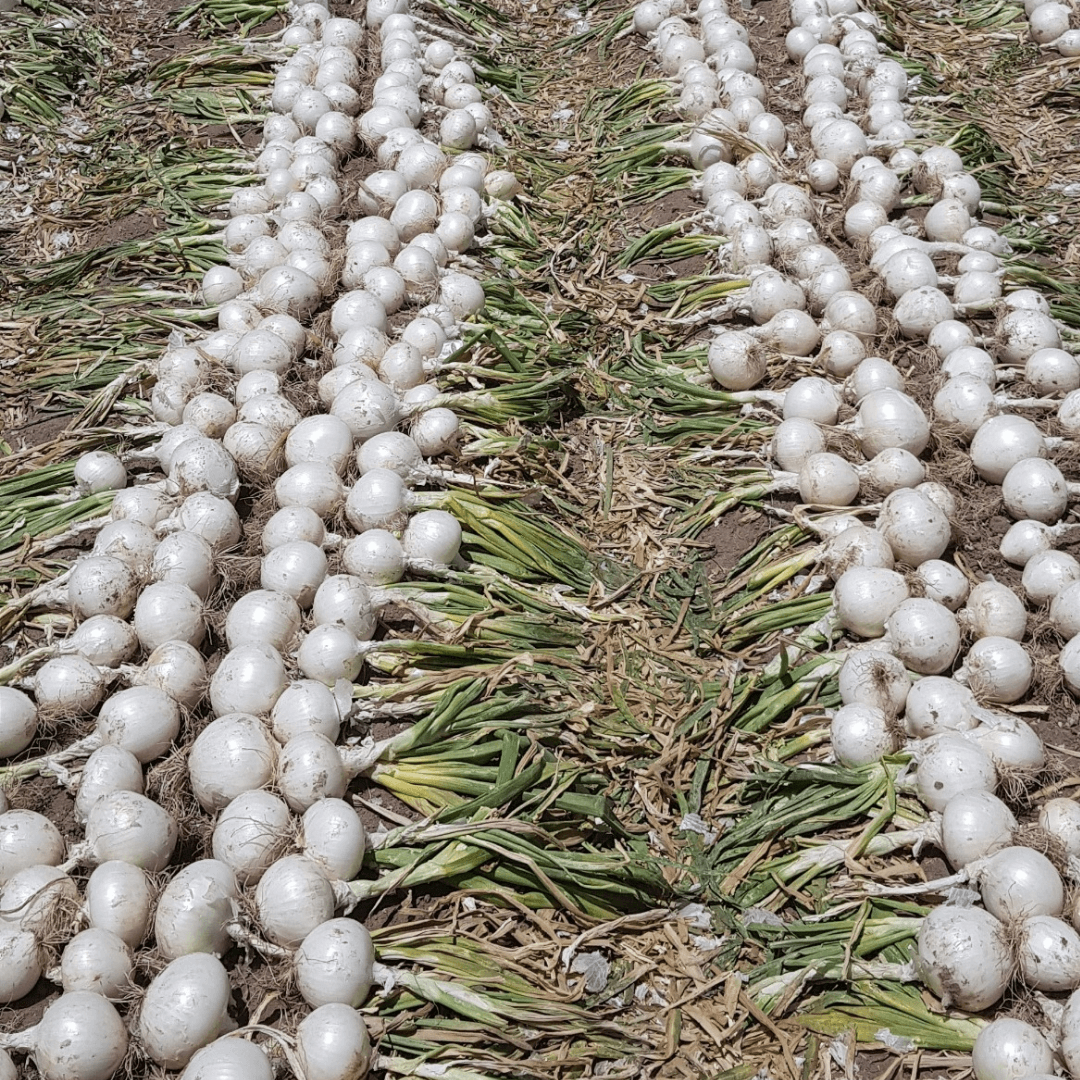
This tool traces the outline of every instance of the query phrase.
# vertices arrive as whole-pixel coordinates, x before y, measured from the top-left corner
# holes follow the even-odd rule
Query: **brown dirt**
[[[703,531],[698,538],[703,542],[712,545],[712,552],[707,561],[707,567],[710,578],[716,580],[726,578],[744,555],[752,549],[775,526],[766,516],[757,510],[746,508],[738,516],[730,515]]]

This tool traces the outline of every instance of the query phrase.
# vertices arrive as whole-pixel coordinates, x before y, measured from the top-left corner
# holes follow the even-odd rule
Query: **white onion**
[[[1060,592],[1069,585],[1080,579],[1080,564],[1075,557],[1064,552],[1049,550],[1034,555],[1025,566],[1022,579],[1022,584],[1030,602],[1037,605],[1051,601]]]
[[[188,755],[188,769],[193,793],[202,807],[209,812],[223,808],[243,792],[264,787],[273,777],[276,758],[276,746],[263,724],[257,717],[243,714],[229,714],[212,721],[197,737]]]
[[[68,593],[72,614],[79,620],[102,614],[112,615],[125,620],[134,610],[137,595],[137,580],[131,569],[120,560],[107,556],[84,556],[75,562],[68,580]]]
[[[291,817],[288,807],[280,798],[266,791],[252,790],[237,796],[220,814],[212,836],[213,856],[234,871],[239,884],[255,883],[274,862],[284,846]]]
[[[57,657],[48,661],[39,668],[33,679],[33,688],[38,707],[44,714],[69,716],[91,713],[97,706],[105,693],[105,683],[100,673],[85,657],[76,654]]]
[[[1046,751],[1041,739],[1028,724],[1019,719],[1005,715],[992,715],[992,720],[985,716],[986,722],[966,733],[968,737],[973,741],[1000,767],[1033,771],[1042,769],[1046,762]]]
[[[254,900],[260,926],[270,941],[286,947],[298,946],[312,930],[332,918],[334,909],[334,895],[332,886],[315,863],[305,857],[293,855],[282,858],[272,864],[262,876],[256,888]]]
[[[1060,797],[1046,801],[1039,809],[1038,824],[1043,830],[1061,841],[1069,855],[1080,857],[1080,802],[1070,798]]]
[[[22,692],[10,686],[0,686],[0,757],[8,757],[19,753],[31,743],[37,733],[38,719],[36,705]]]
[[[0,923],[35,934],[40,940],[55,935],[59,926],[68,922],[77,907],[78,890],[71,878],[56,866],[36,865],[24,868],[10,877],[0,890]]]
[[[371,987],[374,950],[370,936],[364,927],[355,920],[341,918],[330,920],[317,927],[304,939],[294,957],[294,970],[299,990],[308,1003],[316,1008],[334,1002],[357,1008],[366,1000]]]
[[[886,622],[899,605],[908,599],[908,588],[901,575],[891,570],[872,567],[854,567],[844,571],[836,581],[833,600],[841,626],[861,637],[873,638],[884,635]]]
[[[798,474],[798,488],[801,500],[808,504],[839,506],[852,505],[859,493],[859,477],[854,468],[843,458],[838,455],[826,452],[810,454],[805,460]]]
[[[339,624],[322,624],[314,627],[302,640],[297,655],[298,666],[305,677],[331,686],[339,679],[353,681],[361,670],[363,659],[358,640],[347,628]]]
[[[997,328],[999,358],[1002,362],[1013,364],[1025,363],[1032,355],[1044,349],[1057,349],[1061,347],[1061,337],[1057,326],[1050,317],[1038,311],[1020,309],[1010,311],[1000,319]]]
[[[151,872],[162,870],[170,862],[178,834],[177,824],[171,815],[156,803],[136,792],[116,791],[101,796],[91,807],[87,817],[85,849],[89,858],[96,864],[116,860],[127,862]]]
[[[26,1042],[42,1080],[109,1080],[119,1068],[128,1051],[128,1033],[115,1008],[101,994],[80,990],[63,994],[46,1009],[39,1023],[18,1037]]]
[[[371,1056],[370,1042],[363,1016],[351,1006],[340,1003],[329,1003],[316,1009],[301,1021],[296,1030],[296,1054],[303,1068],[306,1080],[358,1080],[367,1075]]]
[[[1059,916],[1064,908],[1064,890],[1062,882],[1054,866],[1046,856],[1028,847],[1008,846],[989,855],[977,866],[978,882],[984,905],[989,912],[1005,923],[1035,915]]]
[[[1017,820],[1007,806],[994,794],[986,790],[967,790],[954,795],[946,804],[942,812],[941,828],[944,852],[950,864],[958,871],[978,859],[1011,844],[1013,833],[1017,827]]]
[[[280,653],[270,646],[262,644],[247,644],[234,647],[221,662],[210,682],[210,700],[215,716],[220,717],[233,713],[245,713],[257,716],[267,715],[285,687],[287,677]]]
[[[343,498],[344,489],[337,469],[330,463],[319,461],[304,461],[289,468],[276,479],[274,486],[274,495],[279,506],[306,506],[313,510],[321,517],[328,518],[338,509]]]
[[[994,581],[987,581],[977,585],[971,590],[967,605],[960,614],[961,622],[976,638],[995,637],[1009,638],[1018,641],[1024,636],[1027,624],[1027,613],[1018,597],[1006,586]]]
[[[274,1072],[266,1053],[257,1045],[241,1038],[227,1036],[218,1039],[201,1048],[193,1054],[179,1080],[273,1080]]]
[[[323,735],[332,742],[337,740],[343,713],[347,713],[351,696],[351,686],[345,687],[344,700],[340,701],[333,690],[323,684],[309,680],[299,680],[288,685],[276,702],[271,713],[271,731],[279,743],[285,744],[295,735],[305,731],[312,731]],[[347,591],[343,596],[348,599]]]
[[[65,947],[60,966],[61,981],[65,992],[88,991],[116,1001],[132,987],[133,957],[130,947],[115,934],[108,930],[97,928],[89,928],[76,935]]]
[[[106,743],[91,754],[84,765],[75,802],[75,816],[78,821],[85,822],[90,809],[98,798],[107,793],[118,790],[134,791],[142,794],[144,790],[144,779],[140,762],[131,752],[118,746]]]
[[[289,806],[295,811],[304,811],[317,801],[324,798],[341,798],[344,794],[348,780],[338,748],[324,736],[313,731],[296,733],[283,747],[279,756],[278,787]]]
[[[783,471],[798,472],[811,455],[822,453],[825,449],[825,438],[820,426],[814,421],[804,417],[794,417],[783,420],[776,428],[770,446],[770,451],[774,459]]]
[[[184,585],[166,581],[151,584],[145,587],[139,597],[134,609],[134,628],[142,646],[150,652],[168,641],[179,640],[195,646],[200,645],[205,633],[205,625],[202,602],[196,593]]]
[[[909,692],[905,703],[904,726],[907,733],[917,738],[924,738],[949,730],[967,730],[975,727],[978,721],[973,714],[977,706],[971,690],[950,678],[931,675],[917,680]]]
[[[85,890],[85,909],[90,926],[110,931],[133,949],[138,948],[144,937],[148,925],[152,900],[150,885],[143,870],[129,862],[114,860],[100,862],[90,875]]]
[[[886,538],[898,561],[917,566],[926,560],[940,558],[951,540],[951,529],[945,514],[927,498],[915,490],[901,489],[886,496],[878,521],[878,528]]]
[[[1002,498],[1008,513],[1016,520],[1036,520],[1048,524],[1054,524],[1065,514],[1068,504],[1069,491],[1064,477],[1056,465],[1042,458],[1033,457],[1021,460],[1011,467],[1002,480]]]
[[[326,576],[327,568],[327,558],[321,548],[304,541],[294,541],[276,547],[263,557],[261,568],[261,583],[264,589],[280,592],[290,597],[303,609],[310,608],[316,591]]]
[[[953,318],[953,307],[947,296],[940,289],[927,285],[923,285],[905,292],[894,306],[893,315],[904,337],[927,339],[935,327],[942,322]]]
[[[862,703],[879,707],[890,715],[896,715],[902,711],[910,686],[910,678],[903,664],[895,657],[877,648],[852,649],[845,659],[839,674],[839,691],[843,704]]]
[[[957,611],[969,595],[969,583],[964,573],[951,563],[940,560],[927,560],[920,565],[915,572],[915,577],[921,585],[924,596],[941,604],[953,612]]]
[[[830,725],[830,741],[837,760],[842,766],[853,767],[869,764],[896,750],[896,740],[887,714],[879,707],[858,703],[843,706],[834,713]]]
[[[226,620],[226,639],[231,650],[243,645],[260,644],[269,646],[280,652],[285,651],[299,630],[301,623],[300,608],[292,597],[281,592],[263,589],[247,593],[233,605]]]
[[[218,958],[199,952],[182,956],[172,961],[150,984],[143,999],[137,1023],[137,1033],[144,1051],[156,1063],[170,1069],[183,1068],[197,1050],[236,1027],[227,1012],[232,992],[228,975]]]
[[[899,447],[917,456],[924,450],[929,440],[930,429],[927,419],[920,406],[904,392],[892,389],[880,389],[867,394],[860,403],[857,428],[864,455],[871,458],[886,448]]]
[[[921,923],[918,938],[916,965],[925,983],[947,1006],[954,1006],[969,1012],[980,1012],[1000,1000],[1011,974],[1012,961],[1003,926],[993,916],[979,908],[947,906],[934,907]]]
[[[304,855],[320,866],[329,880],[351,881],[358,873],[363,860],[366,843],[366,832],[358,814],[347,802],[336,798],[324,798],[312,804],[303,814],[299,844]]]
[[[343,567],[351,575],[370,585],[384,585],[401,580],[405,572],[406,560],[401,544],[393,534],[384,529],[370,529],[343,545],[341,554]]]
[[[180,730],[180,709],[178,703],[163,690],[153,686],[134,686],[113,695],[104,703],[99,716],[97,730],[103,740],[128,751],[144,764],[168,753]]]
[[[978,1033],[972,1049],[972,1065],[976,1080],[1018,1080],[1038,1074],[1051,1074],[1053,1069],[1053,1053],[1040,1031],[1021,1020],[1009,1017],[1003,1017],[994,1020]]]
[[[960,734],[942,733],[925,740],[921,745],[916,777],[919,797],[929,809],[942,811],[951,799],[962,792],[983,791],[992,792],[996,784],[996,773],[992,760],[979,748]]]
[[[168,883],[160,895],[155,914],[155,942],[162,955],[169,960],[193,953],[208,953],[219,958],[233,945],[225,925],[235,916],[238,893],[236,877],[230,867],[215,859],[204,859],[188,864]]]
[[[10,809],[0,815],[0,887],[20,870],[37,865],[59,865],[64,857],[64,842],[55,825],[45,816],[34,811],[19,809]]]
[[[1080,984],[1080,933],[1060,919],[1046,915],[1037,915],[1023,920],[1019,929],[1018,959],[1020,974],[1025,984],[1032,989],[1045,992],[1074,991]]]
[[[886,630],[894,653],[909,669],[922,674],[938,674],[951,666],[959,649],[960,632],[956,617],[941,604],[926,598],[912,598],[904,601],[893,611],[886,623]]]
[[[423,511],[412,516],[402,537],[402,547],[407,558],[425,566],[449,567],[458,556],[462,539],[462,528],[458,521],[448,512],[436,509]]]

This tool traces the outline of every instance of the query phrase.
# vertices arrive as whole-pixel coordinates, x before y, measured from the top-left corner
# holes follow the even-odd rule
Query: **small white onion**
[[[1023,920],[1019,929],[1019,942],[1017,950],[1020,974],[1026,986],[1041,992],[1064,992],[1073,991],[1080,987],[1080,934],[1061,919],[1046,915],[1037,915]]]
[[[947,732],[927,738],[920,745],[916,776],[919,798],[931,810],[943,811],[951,799],[963,792],[983,791],[992,793],[996,785],[996,771],[991,759],[973,743],[961,735]]]
[[[960,643],[960,629],[955,617],[945,606],[926,598],[913,598],[903,602],[892,613],[885,625],[895,655],[910,669],[921,674],[938,674],[951,666],[958,652]]]
[[[943,808],[941,826],[944,852],[951,866],[958,870],[979,859],[1012,843],[1012,836],[1017,827],[1017,821],[1011,810],[992,792],[985,790],[968,790],[954,795]]]
[[[269,940],[284,947],[296,947],[315,928],[332,918],[334,910],[334,893],[331,885],[317,865],[304,856],[285,856],[273,863],[262,876],[256,888],[254,900],[260,926]]]
[[[147,988],[138,1017],[137,1032],[143,1051],[156,1063],[170,1069],[177,1069],[186,1065],[196,1050],[236,1027],[226,1011],[231,1001],[232,990],[228,975],[220,960],[206,953],[196,952],[176,958],[156,976]]]
[[[210,700],[215,716],[220,717],[235,713],[245,713],[257,716],[267,715],[285,687],[287,678],[282,657],[274,648],[263,644],[246,644],[232,648],[215,671],[210,683]]]
[[[986,636],[979,639],[973,644],[957,677],[966,681],[976,695],[984,700],[1008,703],[1017,701],[1027,693],[1033,677],[1033,663],[1027,652],[1019,642],[1007,637]]]
[[[149,922],[152,894],[149,882],[143,870],[127,861],[104,861],[99,864],[90,875],[85,888],[85,910],[90,926],[110,931],[133,949],[138,948],[144,938]]]
[[[1022,459],[1011,467],[1002,480],[1002,498],[1008,513],[1016,520],[1035,520],[1048,524],[1054,524],[1065,514],[1068,504],[1069,491],[1064,476],[1055,464],[1040,457]]]
[[[1018,641],[1024,636],[1027,624],[1027,613],[1022,603],[1013,591],[1003,584],[993,581],[978,583],[971,591],[966,606],[960,614],[961,623],[977,639],[987,637],[1003,637]]]
[[[286,844],[291,815],[284,801],[267,791],[253,790],[242,793],[220,812],[212,837],[213,856],[232,869],[240,884],[251,884],[257,881],[274,862]]]

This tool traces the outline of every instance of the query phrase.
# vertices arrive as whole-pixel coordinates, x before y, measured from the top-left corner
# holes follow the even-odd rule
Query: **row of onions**
[[[920,888],[928,894],[971,882],[982,905],[950,901],[932,909],[919,932],[915,971],[944,1004],[977,1014],[998,1005],[1014,978],[1044,998],[1047,1019],[1042,1029],[1007,1016],[987,1024],[975,1044],[974,1065],[979,1080],[1051,1075],[1058,1064],[1080,1078],[1080,803],[1068,797],[1044,801],[1024,827],[997,793],[1006,778],[1030,785],[1047,761],[1037,732],[1004,707],[1027,699],[1035,680],[1028,609],[1045,610],[1063,646],[1055,662],[1068,689],[1080,696],[1080,561],[1056,547],[1073,532],[1062,520],[1080,487],[1068,482],[1050,456],[1063,444],[1034,419],[1055,411],[1059,427],[1071,436],[1080,430],[1080,367],[1042,295],[1028,289],[1005,290],[1007,241],[978,220],[981,189],[953,149],[932,145],[916,152],[905,70],[880,54],[878,18],[851,0],[791,0],[787,53],[802,73],[802,131],[791,130],[771,111],[745,26],[731,16],[726,0],[701,0],[692,14],[665,0],[641,0],[633,16],[679,93],[678,110],[695,124],[685,149],[697,169],[707,225],[726,237],[727,266],[751,280],[744,297],[715,311],[732,319],[714,326],[707,361],[712,378],[737,401],[781,413],[769,447],[775,491],[797,493],[823,538],[819,559],[834,588],[831,613],[802,637],[807,647],[842,632],[861,643],[836,653],[842,707],[831,716],[831,751],[841,764],[860,767],[902,750],[914,763],[909,785],[930,813],[930,826],[912,838],[932,837],[958,874]],[[958,493],[949,483],[929,478],[924,456],[935,437],[962,446],[979,480],[996,487],[1014,524],[1000,543],[1002,560],[1023,569],[1022,596],[995,580],[976,581],[950,558]],[[872,352],[885,327],[876,304],[852,286],[852,271],[821,238],[817,222],[836,226],[880,284],[889,330],[935,357],[941,382],[927,416],[897,365]],[[759,388],[780,360],[814,367],[784,391]],[[781,163],[797,156],[788,142],[809,146],[814,158],[794,176]],[[1022,379],[1036,396],[1011,395],[1002,387]],[[905,202],[927,206],[921,222],[904,215]],[[1035,35],[1038,15],[1061,5],[1029,5]],[[1068,53],[1077,32],[1068,30],[1056,44]],[[838,422],[845,404],[857,410],[853,421]]]
[[[407,15],[405,0],[368,0],[366,23],[335,17],[319,2],[296,7],[281,40],[290,53],[275,75],[254,184],[235,191],[222,235],[230,263],[207,272],[204,299],[218,308],[218,329],[196,342],[174,341],[160,358],[150,405],[163,437],[153,450],[164,479],[130,485],[126,463],[107,453],[88,453],[75,466],[81,490],[117,492],[92,548],[46,596],[64,601],[77,627],[22,686],[0,686],[0,756],[18,759],[12,773],[47,772],[71,788],[86,840],[67,848],[55,824],[36,812],[0,805],[0,1001],[17,1002],[44,976],[64,988],[35,1027],[0,1039],[0,1080],[18,1075],[8,1051],[30,1056],[44,1080],[109,1080],[132,1052],[190,1080],[268,1080],[286,1066],[302,1080],[354,1080],[367,1072],[372,1051],[360,1012],[378,968],[366,928],[346,915],[358,899],[357,877],[367,841],[360,817],[344,797],[349,780],[373,763],[368,749],[338,745],[350,717],[353,683],[371,652],[385,586],[412,572],[437,572],[457,559],[462,530],[433,489],[449,474],[427,461],[453,445],[459,422],[437,379],[465,323],[485,302],[480,282],[457,266],[485,215],[485,198],[514,195],[518,182],[470,149],[494,134],[471,67],[437,28]],[[239,942],[282,967],[312,1010],[293,1031],[243,1039],[229,1013],[234,988],[220,958]],[[209,717],[183,757],[190,792],[213,821],[212,856],[171,872],[181,827],[169,808],[146,797],[145,770],[185,740],[192,711]],[[261,528],[260,587],[234,599],[219,588],[221,560],[254,527]],[[305,416],[286,393],[318,372],[312,319],[326,309],[334,364],[317,381]],[[95,715],[93,732],[57,751],[27,759],[49,727]],[[264,523],[242,521],[235,504],[244,490],[271,490],[278,510]],[[359,90],[368,34],[378,41],[383,66],[366,111]],[[213,605],[221,604],[227,651],[209,677],[205,647]],[[341,166],[363,142],[381,166],[351,191]],[[157,972],[144,993],[133,994],[136,964]],[[343,573],[328,573],[328,553],[337,553]],[[72,874],[92,868],[82,891]],[[116,1005],[134,999],[125,1023]],[[347,204],[360,215],[340,221]]]

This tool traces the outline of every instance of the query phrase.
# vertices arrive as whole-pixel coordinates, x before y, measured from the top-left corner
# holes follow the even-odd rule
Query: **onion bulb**
[[[990,758],[973,743],[957,734],[945,733],[926,739],[920,746],[916,777],[918,794],[923,803],[932,810],[942,811],[953,797],[963,792],[980,791],[993,792],[996,782],[996,771]]]
[[[1004,926],[989,913],[978,908],[947,906],[934,907],[921,923],[918,936],[916,965],[924,981],[946,1006],[954,1006],[968,1012],[981,1012],[1001,999],[1011,974],[1012,962]]]
[[[226,1012],[233,992],[227,972],[218,959],[206,953],[198,952],[182,956],[174,960],[157,975],[146,990],[137,1022],[137,1033],[144,1051],[156,1063],[170,1069],[177,1069],[186,1065],[196,1051],[237,1026]]]
[[[1017,821],[1009,808],[992,792],[983,789],[959,792],[947,802],[942,813],[941,832],[944,852],[951,866],[958,871],[978,859],[1011,844]]]
[[[973,1070],[977,1080],[1018,1080],[1038,1074],[1051,1074],[1053,1070],[1053,1053],[1039,1030],[1021,1020],[1009,1017],[1003,1017],[994,1020],[978,1033],[971,1053]]]

